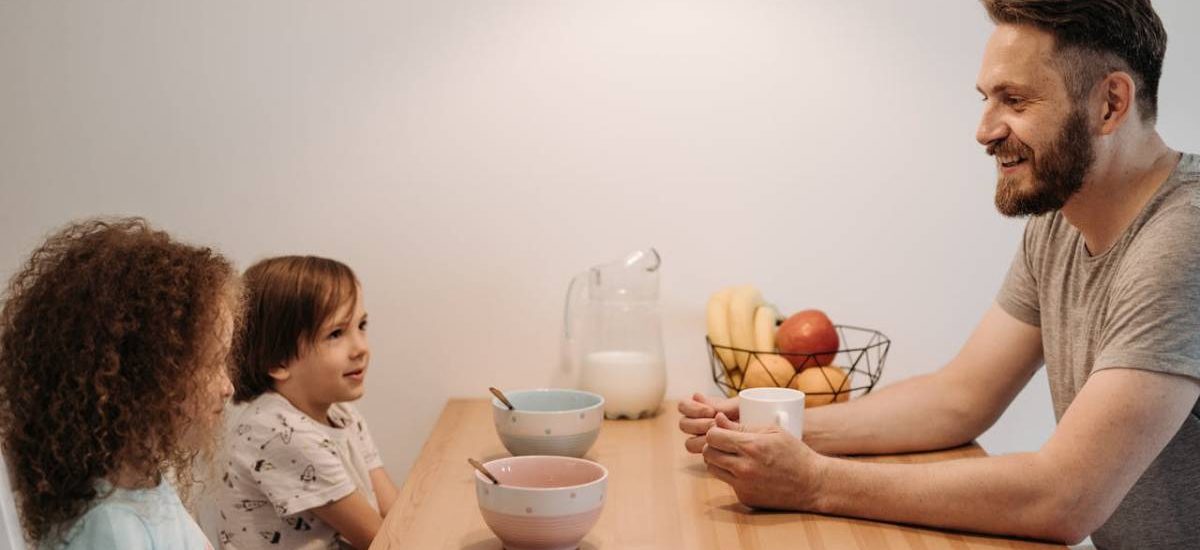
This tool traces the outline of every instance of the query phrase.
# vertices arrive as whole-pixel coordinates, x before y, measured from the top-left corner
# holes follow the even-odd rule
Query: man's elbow
[[[1060,494],[1055,496],[1041,512],[1035,538],[1060,542],[1070,545],[1078,544],[1102,526],[1113,511],[1094,503],[1087,503],[1088,497],[1074,498]]]
[[[1033,537],[1038,539],[1063,543],[1069,546],[1077,544],[1083,541],[1086,537],[1090,535],[1093,529],[1089,527],[1085,527],[1083,523],[1071,520],[1063,517],[1062,520],[1052,525],[1046,525]]]

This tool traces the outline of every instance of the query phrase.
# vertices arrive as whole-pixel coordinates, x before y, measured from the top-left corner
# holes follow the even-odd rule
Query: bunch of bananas
[[[709,338],[717,347],[715,351],[726,372],[730,385],[737,388],[773,386],[787,386],[796,373],[791,364],[781,356],[775,354],[775,336],[777,323],[781,320],[776,307],[764,302],[761,291],[753,285],[741,285],[724,288],[710,296],[707,308],[707,321]]]

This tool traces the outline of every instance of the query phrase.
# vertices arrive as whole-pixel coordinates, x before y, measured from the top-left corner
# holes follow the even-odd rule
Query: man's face
[[[999,174],[995,199],[998,210],[1006,216],[1036,215],[1059,209],[1079,190],[1094,160],[1094,144],[1089,117],[1082,100],[1077,107],[1069,96],[1063,77],[1053,65],[1054,40],[1051,34],[1026,26],[998,25],[985,50],[977,88],[984,95],[985,107],[976,138],[996,160]]]

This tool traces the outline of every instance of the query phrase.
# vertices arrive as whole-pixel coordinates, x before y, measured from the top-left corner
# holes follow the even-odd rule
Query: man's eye
[[[1013,106],[1017,106],[1021,105],[1025,102],[1024,98],[1015,96],[1006,97],[1004,101],[1006,105]]]

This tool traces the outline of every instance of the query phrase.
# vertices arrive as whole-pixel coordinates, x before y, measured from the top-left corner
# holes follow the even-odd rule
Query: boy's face
[[[367,316],[363,306],[361,288],[358,288],[356,303],[343,305],[321,328],[312,343],[302,343],[300,355],[272,373],[276,380],[277,389],[286,384],[289,397],[301,400],[306,408],[323,409],[335,403],[357,400],[364,394],[364,380],[370,357],[370,352],[366,334]]]

